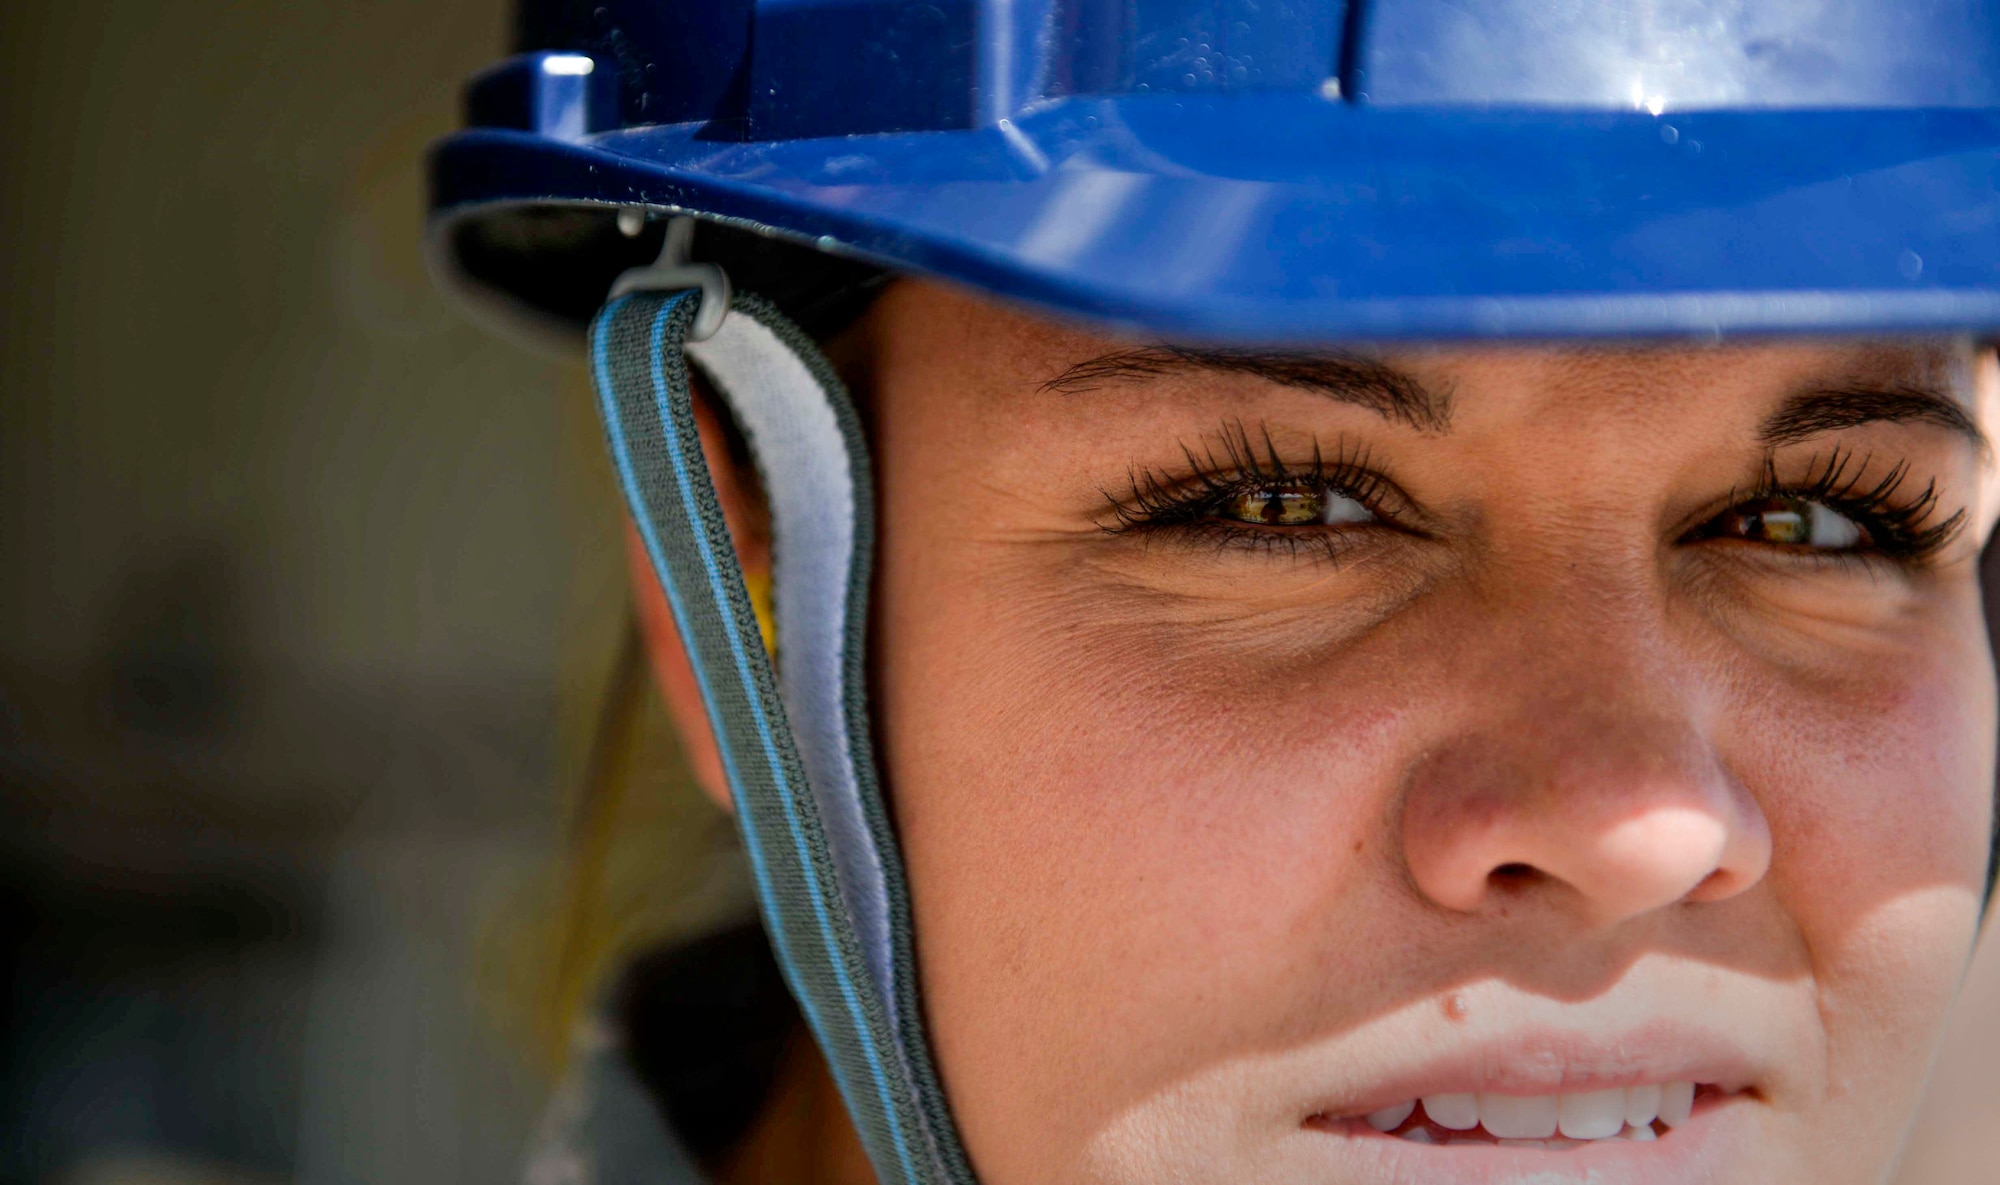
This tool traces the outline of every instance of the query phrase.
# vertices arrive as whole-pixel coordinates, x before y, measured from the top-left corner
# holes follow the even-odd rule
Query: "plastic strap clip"
[[[652,264],[630,269],[619,275],[611,287],[606,303],[636,291],[674,291],[695,288],[701,293],[695,318],[687,334],[689,340],[702,341],[712,337],[729,311],[732,290],[726,271],[715,263],[692,263],[687,258],[696,220],[687,216],[675,216],[669,220],[659,256]],[[621,211],[621,230],[626,224],[625,211]]]

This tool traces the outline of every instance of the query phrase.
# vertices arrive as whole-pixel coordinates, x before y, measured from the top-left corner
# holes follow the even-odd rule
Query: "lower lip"
[[[1703,1095],[1688,1121],[1651,1142],[1616,1139],[1593,1141],[1562,1149],[1536,1149],[1493,1144],[1426,1145],[1377,1132],[1358,1119],[1308,1123],[1308,1130],[1324,1133],[1337,1143],[1339,1164],[1346,1173],[1362,1167],[1358,1180],[1390,1182],[1448,1181],[1470,1185],[1553,1185],[1563,1182],[1619,1182],[1623,1185],[1674,1185],[1717,1179],[1730,1164],[1742,1164],[1738,1153],[1749,1119],[1745,1095]]]

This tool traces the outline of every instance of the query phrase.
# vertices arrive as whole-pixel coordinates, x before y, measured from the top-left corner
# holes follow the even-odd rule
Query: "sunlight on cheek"
[[[1920,1074],[1927,1066],[1947,1009],[1959,990],[1969,962],[1979,923],[1981,900],[1976,890],[1962,886],[1940,885],[1907,891],[1870,909],[1829,940],[1816,962],[1821,982],[1821,1007],[1832,1035],[1850,1052],[1872,1051],[1873,1057],[1836,1072],[1834,1087],[1846,1086],[1873,1099],[1882,1084]]]
[[[1255,1148],[1233,1137],[1238,1129],[1230,1113],[1248,1093],[1257,1070],[1254,1060],[1227,1064],[1169,1087],[1115,1117],[1086,1145],[1082,1180],[1106,1183],[1229,1180],[1245,1168],[1244,1159],[1255,1156]]]

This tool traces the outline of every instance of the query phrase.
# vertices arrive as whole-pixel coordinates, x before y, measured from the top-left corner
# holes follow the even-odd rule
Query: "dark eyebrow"
[[[1759,435],[1766,447],[1777,447],[1799,442],[1820,434],[1872,423],[1929,423],[1962,436],[1984,452],[1990,451],[1989,442],[1961,403],[1944,393],[1916,386],[1860,387],[1808,391],[1791,397],[1764,422]]]
[[[1305,355],[1159,345],[1110,352],[1074,365],[1042,385],[1045,392],[1084,393],[1115,383],[1139,381],[1168,374],[1207,370],[1252,375],[1283,386],[1306,390],[1367,409],[1422,432],[1441,433],[1450,430],[1451,394],[1430,390],[1407,373],[1365,356],[1341,353]]]

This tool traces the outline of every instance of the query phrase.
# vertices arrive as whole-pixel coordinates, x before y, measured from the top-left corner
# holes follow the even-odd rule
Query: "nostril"
[[[1539,870],[1527,863],[1509,862],[1495,867],[1489,874],[1489,880],[1497,888],[1513,889],[1523,887],[1531,883],[1540,876]]]
[[[1726,899],[1736,894],[1748,883],[1759,877],[1745,877],[1740,871],[1729,867],[1717,868],[1704,878],[1687,896],[1690,901],[1716,901]]]

